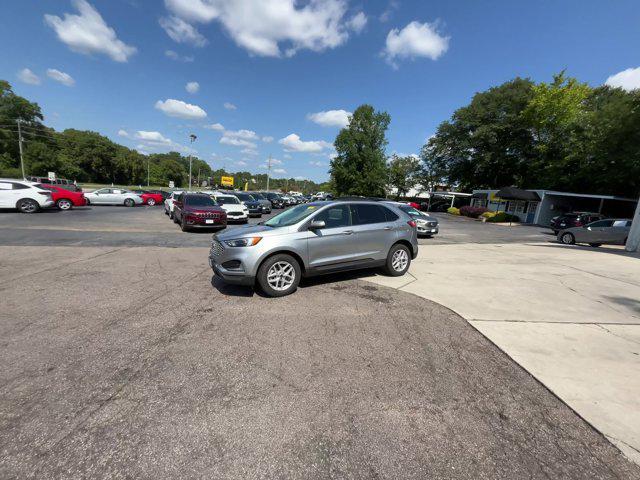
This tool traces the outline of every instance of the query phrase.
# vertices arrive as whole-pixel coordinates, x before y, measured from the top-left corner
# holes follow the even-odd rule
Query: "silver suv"
[[[418,253],[416,222],[409,216],[394,205],[369,200],[338,200],[303,204],[289,209],[256,226],[248,226],[214,234],[208,261],[215,274],[228,283],[246,285],[258,284],[268,296],[284,296],[295,291],[301,278],[320,274],[374,267],[383,267],[386,273],[393,276],[403,276]]]

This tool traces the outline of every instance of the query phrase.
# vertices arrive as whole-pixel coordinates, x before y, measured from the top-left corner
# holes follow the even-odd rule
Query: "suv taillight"
[[[417,225],[415,221],[413,220],[411,220],[406,223],[413,228],[416,228]]]

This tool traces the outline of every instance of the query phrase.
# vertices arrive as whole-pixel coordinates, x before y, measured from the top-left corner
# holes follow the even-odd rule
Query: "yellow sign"
[[[501,202],[501,199],[498,197],[496,195],[497,192],[494,192],[490,194],[490,200],[491,202],[495,202],[497,203]]]
[[[233,187],[234,183],[234,178],[232,177],[228,177],[222,176],[221,179],[221,184],[224,186],[228,186]]]

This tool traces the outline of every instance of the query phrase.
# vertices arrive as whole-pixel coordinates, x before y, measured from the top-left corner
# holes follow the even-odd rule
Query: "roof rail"
[[[359,201],[357,200],[364,201],[385,201],[388,199],[378,197],[374,197],[354,196],[346,196],[342,197],[339,197],[332,200],[339,201]]]

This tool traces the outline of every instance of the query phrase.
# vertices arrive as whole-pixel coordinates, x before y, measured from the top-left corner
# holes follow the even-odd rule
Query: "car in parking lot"
[[[162,194],[143,190],[132,190],[131,192],[138,195],[142,198],[144,204],[151,206],[158,204],[164,203],[164,198]]]
[[[270,214],[272,210],[272,205],[270,201],[260,192],[250,191],[246,193],[248,193],[261,205],[263,214]]]
[[[202,191],[200,192],[209,195],[215,202],[219,206],[226,211],[227,217],[228,222],[248,223],[249,211],[247,206],[245,205],[234,195],[217,191]]]
[[[209,228],[222,229],[226,227],[227,223],[227,214],[209,195],[201,193],[182,192],[174,201],[173,220],[181,226],[182,231],[187,231],[194,228]]]
[[[437,219],[421,211],[409,204],[398,202],[383,202],[394,205],[401,210],[409,215],[416,221],[417,231],[418,235],[429,238],[439,233],[439,223]]]
[[[142,198],[134,193],[124,189],[114,188],[103,188],[92,192],[84,193],[88,204],[97,205],[123,205],[129,207],[133,207],[136,205],[141,205],[143,202]]]
[[[169,196],[165,199],[164,204],[164,213],[169,216],[170,219],[173,219],[173,216],[175,201],[183,191],[181,190],[177,190],[172,192],[171,192]]]
[[[302,277],[373,267],[383,267],[387,274],[395,276],[404,275],[418,252],[416,223],[410,216],[393,205],[364,200],[338,200],[329,202],[314,202],[293,207],[260,224],[219,233],[213,236],[209,257],[209,263],[215,274],[227,283],[245,285],[257,284],[268,296],[283,296],[295,291]]]
[[[76,206],[85,206],[87,203],[86,199],[81,191],[72,191],[53,184],[34,184],[38,187],[50,191],[55,205],[60,210],[69,210]]]
[[[273,209],[281,209],[286,207],[286,203],[281,196],[274,192],[262,192],[262,193],[271,204]]]
[[[598,247],[604,244],[615,245],[625,245],[632,225],[632,220],[628,219],[605,219],[596,221],[580,227],[574,227],[562,230],[558,234],[557,238],[561,243],[565,244],[586,243],[593,247]]]
[[[54,205],[52,192],[39,187],[35,184],[31,182],[12,179],[0,179],[0,208],[12,209],[16,209],[22,213],[34,213],[40,210]]]
[[[574,227],[580,227],[605,218],[605,216],[599,213],[587,212],[569,212],[551,218],[550,225],[555,235],[561,230]]]
[[[262,206],[253,196],[246,192],[233,192],[233,195],[239,199],[241,203],[247,207],[250,217],[261,217],[263,213]]]

